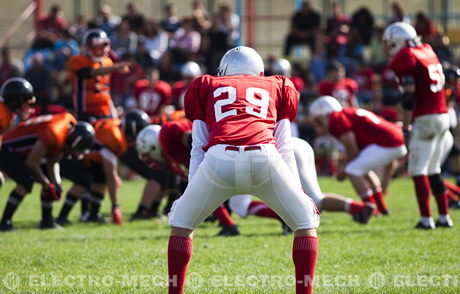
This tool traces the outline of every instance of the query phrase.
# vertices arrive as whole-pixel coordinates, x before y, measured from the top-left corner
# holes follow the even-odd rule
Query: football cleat
[[[62,227],[53,220],[49,221],[47,221],[41,220],[38,226],[39,229],[52,229],[63,230],[63,227]]]
[[[460,209],[460,201],[456,201],[449,204],[449,209],[453,209],[457,210],[455,209]]]
[[[434,230],[436,227],[434,223],[426,224],[421,221],[420,222],[419,221],[415,227],[416,229],[427,230]]]
[[[85,222],[90,223],[95,223],[104,224],[108,223],[107,219],[105,219],[100,213],[95,216],[91,216],[91,214]]]
[[[221,231],[215,236],[223,236],[227,237],[232,236],[236,236],[240,235],[240,233],[238,229],[237,225],[231,225],[229,226],[222,226],[222,227]]]
[[[438,220],[436,222],[436,227],[449,228],[451,228],[455,225],[450,217],[451,216],[447,216],[443,219],[438,218]]]
[[[293,231],[285,222],[281,220],[282,228],[282,235],[285,236],[291,234]]]
[[[63,227],[64,226],[70,225],[72,224],[69,220],[65,218],[64,220],[64,218],[60,219],[62,218],[57,218],[55,221],[58,225]]]
[[[13,231],[14,229],[13,225],[12,224],[11,220],[7,220],[9,221],[3,222],[0,224],[0,232],[6,232]]]
[[[79,218],[80,223],[81,222],[87,222],[88,218],[89,220],[90,212],[88,211],[83,211]]]
[[[139,210],[131,216],[130,221],[143,220],[150,220],[152,217],[148,210]]]
[[[376,205],[372,203],[366,203],[365,208],[360,211],[354,215],[353,216],[353,220],[356,222],[363,224],[367,224],[374,213],[374,212],[376,209]]]

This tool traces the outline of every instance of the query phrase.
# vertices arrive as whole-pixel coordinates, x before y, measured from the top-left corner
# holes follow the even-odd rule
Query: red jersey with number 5
[[[191,121],[200,120],[206,122],[210,135],[208,145],[202,149],[206,150],[213,145],[222,144],[241,146],[275,143],[273,132],[277,122],[283,119],[295,120],[298,103],[298,94],[293,84],[288,78],[281,76],[272,76],[268,77],[245,75],[221,76],[217,77],[205,75],[192,82],[185,95],[185,109],[186,115]]]
[[[332,113],[329,118],[329,132],[337,138],[349,131],[352,131],[355,135],[358,147],[362,149],[371,144],[376,144],[385,147],[397,147],[404,144],[404,138],[402,130],[398,125],[387,121],[381,117],[371,112],[364,109],[357,109],[349,108],[341,111]]]
[[[429,44],[422,44],[415,47],[406,47],[400,50],[392,59],[391,66],[394,71],[397,75],[400,81],[408,77],[414,78],[415,82],[415,91],[414,95],[415,103],[413,115],[414,120],[417,116],[440,113],[447,113],[447,108],[443,90],[445,79],[442,66],[437,56]]]

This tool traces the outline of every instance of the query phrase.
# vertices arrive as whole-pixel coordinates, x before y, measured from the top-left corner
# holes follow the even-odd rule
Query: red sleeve
[[[187,89],[184,99],[184,107],[186,116],[190,121],[199,120],[205,121],[206,115],[205,107],[205,103],[208,93],[208,80],[210,76],[206,75],[200,77],[193,81],[191,85]]]
[[[133,90],[134,96],[136,99],[139,98],[140,93],[143,91],[146,86],[147,82],[146,80],[139,80],[134,83],[134,88]]]
[[[400,51],[396,54],[391,63],[391,67],[398,77],[411,76],[413,76],[417,61],[413,54],[408,50],[409,48]]]
[[[286,118],[290,120],[290,121],[294,121],[297,115],[298,99],[299,95],[292,82],[292,81],[287,78],[283,77],[284,82],[282,92],[282,100],[278,102],[277,108],[278,112],[277,113],[277,121],[279,121]]]
[[[359,86],[358,86],[357,82],[352,79],[349,79],[348,77],[347,81],[346,86],[349,90],[351,93],[356,94],[358,91]]]
[[[167,83],[166,82],[162,82],[161,85],[162,101],[162,105],[167,105],[171,104],[171,100],[172,92],[171,86]]]
[[[318,86],[318,91],[320,95],[332,95],[332,91],[334,86],[333,83],[330,82],[326,80],[323,80],[322,82],[321,80]]]
[[[352,130],[352,126],[350,121],[347,117],[343,112],[335,112],[330,115],[329,120],[329,131],[332,135],[338,139],[341,135],[347,132]]]

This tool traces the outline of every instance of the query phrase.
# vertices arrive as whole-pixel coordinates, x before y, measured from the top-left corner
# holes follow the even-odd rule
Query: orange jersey
[[[121,121],[120,119],[102,119],[98,120],[94,126],[96,137],[97,143],[92,149],[91,147],[90,153],[85,156],[85,161],[95,163],[102,163],[102,158],[100,152],[101,148],[104,147],[108,148],[110,150],[118,157],[127,151],[128,147],[128,143],[123,132],[120,127]]]
[[[0,100],[0,137],[9,129],[13,126],[14,119],[15,115],[6,105],[3,101]]]
[[[170,121],[174,121],[185,118],[185,114],[184,110],[177,110],[179,111],[175,111],[169,114],[164,113],[151,117],[150,122],[152,124],[162,125],[167,122]]]
[[[109,82],[110,84],[110,74],[91,77],[91,70],[103,67],[109,67],[113,65],[112,60],[108,57],[103,57],[99,63],[84,55],[75,55],[69,59],[67,64],[69,75],[69,79],[72,86],[73,94],[73,102],[75,111],[77,114],[86,113],[96,116],[111,116],[111,100]]]
[[[61,114],[37,116],[21,123],[6,133],[3,138],[3,148],[10,152],[18,153],[24,157],[27,157],[37,141],[41,141],[48,149],[48,154],[57,154],[64,151],[65,143],[70,125],[73,124],[77,124],[75,118],[69,113],[61,113]]]

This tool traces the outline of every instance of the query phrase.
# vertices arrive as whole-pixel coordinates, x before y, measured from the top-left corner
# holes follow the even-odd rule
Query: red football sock
[[[248,208],[248,214],[253,215],[270,218],[280,219],[280,217],[270,208],[263,202],[261,201],[251,201],[251,202]]]
[[[318,239],[313,236],[297,236],[299,237],[294,237],[292,255],[295,267],[296,283],[296,294],[305,294],[313,292],[313,281],[316,262],[318,251]]]
[[[444,183],[447,189],[449,190],[454,194],[458,196],[460,196],[460,187],[457,186],[451,183],[448,180],[444,180]]]
[[[381,212],[388,211],[388,209],[384,200],[384,195],[381,187],[377,187],[374,191],[373,197],[375,200],[375,202],[380,213]]]
[[[373,196],[373,193],[372,189],[367,189],[359,193],[359,197],[361,198],[363,202],[370,202],[375,204],[375,200]]]
[[[354,215],[359,212],[363,210],[364,209],[366,205],[364,203],[355,201],[350,199],[349,198],[349,202],[347,204],[347,212],[352,215]]]
[[[168,249],[168,272],[169,294],[182,294],[184,291],[185,280],[188,264],[191,258],[192,252],[192,239],[190,238],[178,236],[170,236],[169,240]]]
[[[453,202],[458,202],[460,200],[456,194],[449,189],[447,189],[446,194],[447,192],[448,199]]]
[[[421,216],[424,217],[431,217],[430,201],[430,197],[431,191],[430,184],[428,176],[424,175],[420,175],[418,176],[414,176],[413,179],[415,187],[416,194],[419,207]]]
[[[447,193],[445,193],[441,195],[435,195],[436,203],[437,201],[438,211],[439,215],[447,215],[448,213],[448,197]]]
[[[221,225],[227,226],[231,226],[236,225],[236,224],[231,217],[226,208],[222,205],[220,205],[213,213],[213,214],[219,221]]]

